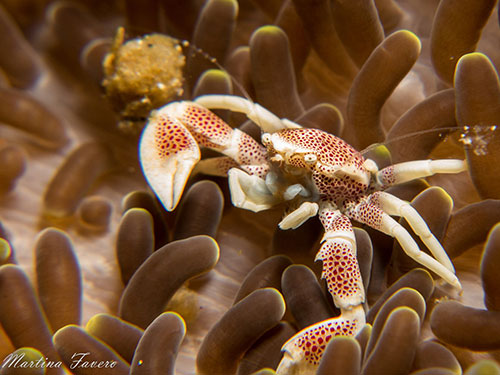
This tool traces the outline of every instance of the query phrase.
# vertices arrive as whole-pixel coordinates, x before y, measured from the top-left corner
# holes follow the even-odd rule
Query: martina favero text
[[[40,358],[36,360],[25,359],[25,353],[21,352],[15,352],[6,356],[2,363],[1,368],[7,367],[8,368],[59,368],[63,367],[62,361],[51,361],[47,358]],[[113,368],[117,365],[117,361],[104,361],[88,360],[86,357],[90,355],[90,351],[85,353],[74,353],[71,358],[72,362],[68,364],[69,369],[84,368],[89,368],[100,369]]]

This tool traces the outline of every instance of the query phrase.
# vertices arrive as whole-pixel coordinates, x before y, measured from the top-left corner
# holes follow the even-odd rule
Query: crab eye
[[[263,133],[261,137],[261,141],[264,146],[266,146],[271,143],[271,134],[269,133]]]
[[[314,154],[305,154],[304,157],[304,161],[308,164],[312,164],[316,163],[317,159],[317,156]]]

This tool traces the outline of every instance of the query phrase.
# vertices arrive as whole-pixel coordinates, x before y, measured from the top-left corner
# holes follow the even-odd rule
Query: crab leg
[[[352,225],[348,217],[340,212],[334,204],[327,200],[321,200],[319,206],[319,218],[324,228],[325,233],[321,241],[322,245],[316,256],[315,261],[319,260],[323,262],[322,278],[326,280],[328,289],[333,298],[335,305],[341,308],[349,308],[363,303],[365,299],[364,288],[356,256],[356,243]],[[300,207],[286,216],[279,224],[281,229],[296,228],[309,218],[318,213],[318,203],[304,202]]]
[[[285,353],[276,373],[292,373],[292,366],[298,366],[299,361],[303,361],[312,370],[317,365],[328,342],[333,336],[354,336],[365,325],[365,314],[362,304],[365,299],[365,294],[358,263],[356,257],[356,246],[354,234],[350,220],[344,215],[330,201],[320,201],[319,218],[325,230],[325,234],[322,240],[322,245],[315,260],[323,260],[322,278],[326,279],[328,289],[333,298],[335,305],[341,309],[341,316],[325,320],[302,330],[283,345],[282,349]]]
[[[194,102],[173,102],[159,110],[168,113],[168,115],[177,119],[189,130],[200,146],[210,148],[232,158],[240,165],[251,165],[262,166],[262,173],[265,173],[265,167],[267,167],[266,152],[265,148],[247,134],[237,129],[233,129],[211,111],[195,103]]]
[[[452,272],[455,272],[454,267],[448,255],[440,243],[431,232],[423,218],[420,215],[409,203],[398,198],[386,192],[377,192],[372,194],[372,202],[374,199],[378,201],[382,210],[389,215],[393,215],[400,216],[404,218],[437,260]]]
[[[395,238],[401,246],[404,252],[414,260],[434,272],[441,277],[447,282],[458,289],[462,289],[460,283],[454,273],[426,253],[420,250],[417,244],[404,227],[382,210],[376,199],[371,199],[372,195],[356,201],[347,202],[345,213],[349,218],[365,224]]]
[[[214,157],[202,160],[197,163],[192,173],[194,174],[201,173],[213,176],[227,177],[228,171],[232,168],[239,167],[238,163],[232,158],[227,156],[222,156],[220,157]]]
[[[204,95],[195,99],[195,102],[209,109],[223,109],[230,110],[234,112],[244,113],[247,117],[259,126],[265,133],[273,133],[283,129],[300,127],[299,125],[285,119],[281,119],[260,105],[242,97],[229,95]]]
[[[141,136],[140,147],[141,166],[149,183],[167,210],[171,211],[176,207],[191,171],[200,158],[200,152],[197,145],[213,149],[231,158],[235,164],[247,169],[249,173],[262,177],[266,174],[269,167],[267,161],[265,148],[247,134],[237,129],[233,129],[217,116],[205,108],[193,102],[172,102],[154,112],[150,118]],[[220,173],[231,165],[227,159],[219,158],[204,165],[207,169],[211,169]]]
[[[284,230],[291,229],[295,229],[302,225],[305,221],[311,217],[315,216],[318,212],[319,207],[317,203],[313,202],[309,202],[305,201],[298,208],[291,212],[282,219],[279,224],[280,229]]]
[[[365,299],[364,288],[356,256],[356,245],[355,238],[351,223],[348,217],[343,214],[331,203],[327,201],[321,201],[320,205],[319,218],[325,230],[325,233],[322,239],[322,245],[316,256],[315,260],[322,260],[323,264],[322,278],[326,280],[328,289],[333,298],[334,302],[336,306],[344,309],[353,307],[363,303]]]
[[[439,160],[423,160],[400,163],[384,168],[376,173],[376,180],[380,187],[384,189],[390,186],[433,175],[439,173],[445,173],[450,174],[459,173],[467,170],[467,166],[466,161],[458,159],[443,159]]]

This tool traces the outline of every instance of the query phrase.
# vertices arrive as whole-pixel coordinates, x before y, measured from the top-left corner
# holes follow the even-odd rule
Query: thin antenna
[[[398,142],[425,135],[436,133],[438,137],[444,140],[454,133],[461,131],[457,141],[461,143],[466,147],[472,148],[475,153],[479,155],[484,155],[486,146],[493,134],[493,132],[499,130],[496,125],[475,125],[471,126],[466,126],[462,127],[458,126],[435,128],[412,132],[389,139],[383,142],[373,144],[359,152],[364,155],[380,146],[390,147]]]
[[[204,58],[212,64],[218,69],[222,71],[227,74],[227,75],[231,80],[231,84],[239,90],[246,99],[253,103],[253,100],[245,88],[242,83],[241,83],[231,74],[227,71],[217,59],[198,47],[186,40],[178,40],[181,46],[188,50],[186,57],[189,55],[193,56],[198,55]]]

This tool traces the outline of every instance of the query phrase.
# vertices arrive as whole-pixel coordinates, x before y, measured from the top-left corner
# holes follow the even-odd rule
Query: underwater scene
[[[76,374],[278,375],[500,375],[500,8],[494,0],[0,0],[0,375]]]

